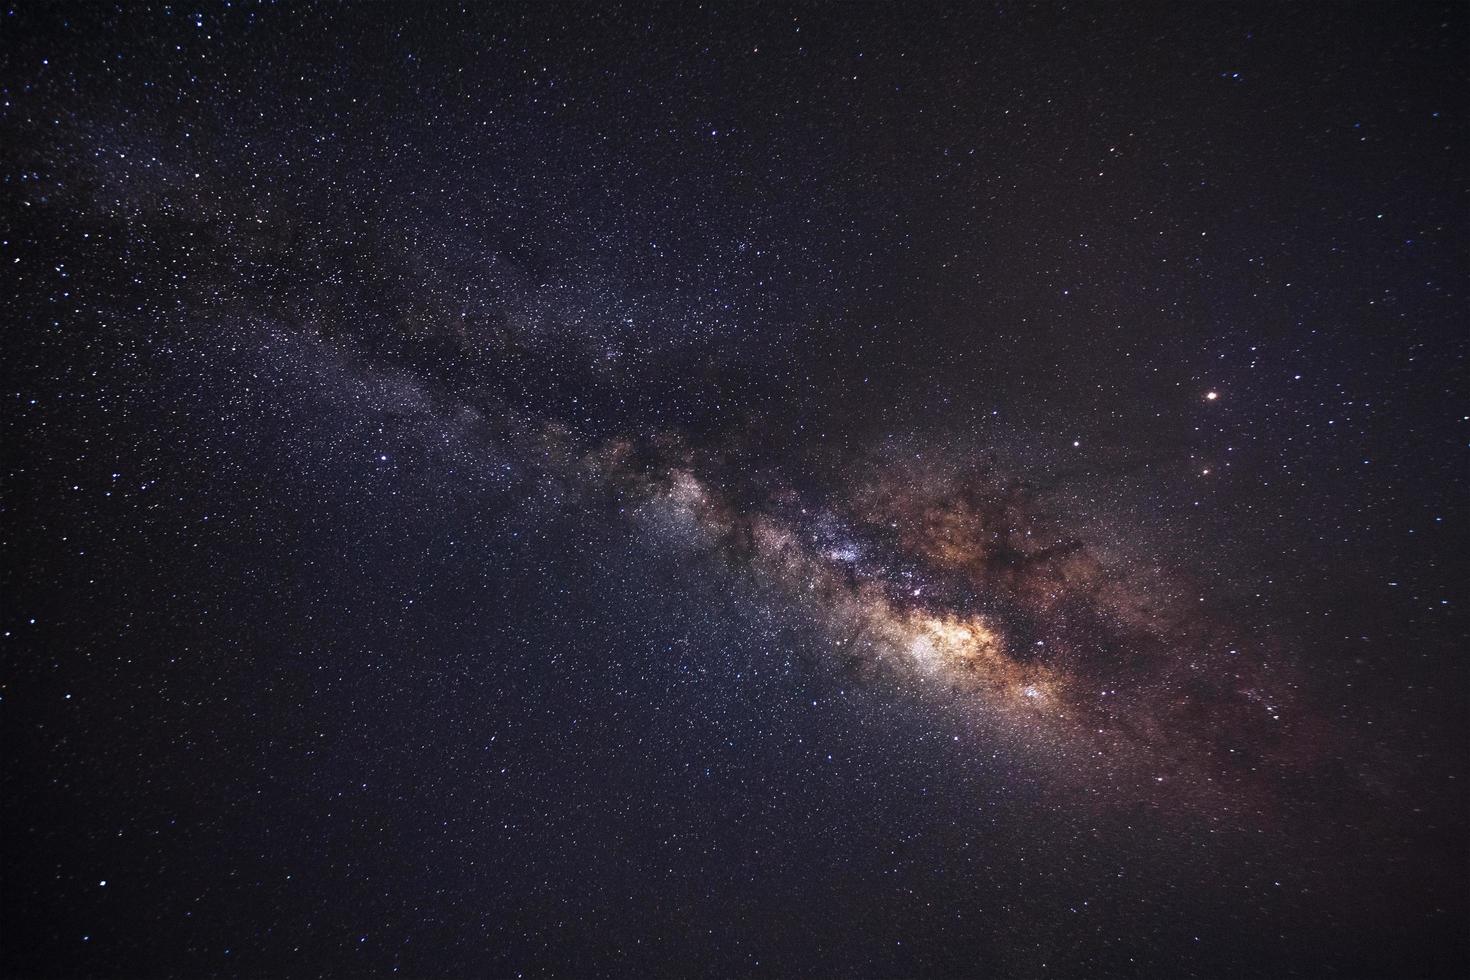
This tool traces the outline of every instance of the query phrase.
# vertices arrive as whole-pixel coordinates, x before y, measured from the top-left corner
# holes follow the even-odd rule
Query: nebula
[[[804,494],[758,470],[743,470],[738,455],[693,448],[677,437],[612,440],[584,458],[582,469],[647,526],[674,533],[772,585],[819,617],[833,657],[856,673],[943,690],[994,731],[1008,732],[1028,748],[1063,764],[1072,778],[1132,787],[1187,781],[1192,801],[1268,809],[1270,780],[1311,765],[1322,722],[1298,699],[1294,672],[1279,641],[1243,636],[1226,618],[1196,607],[1182,571],[1158,579],[1107,559],[1048,515],[1043,495],[1000,470],[992,460],[943,472],[920,463],[868,460],[850,465],[856,475],[819,494]]]

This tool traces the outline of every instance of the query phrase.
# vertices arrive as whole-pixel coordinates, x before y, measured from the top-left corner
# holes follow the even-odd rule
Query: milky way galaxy
[[[828,978],[1430,978],[1470,976],[1470,643],[1467,151],[1465,4],[1172,5],[372,3],[101,4],[16,0],[0,11],[0,399],[0,977]]]
[[[654,449],[616,440],[590,460],[592,474],[615,488],[619,500],[656,526],[670,526],[727,561],[775,583],[825,621],[833,656],[855,671],[950,688],[977,712],[1044,752],[1071,758],[1070,767],[1111,779],[1146,776],[1157,783],[1184,775],[1195,789],[1213,783],[1216,794],[1257,788],[1262,767],[1292,767],[1309,763],[1319,726],[1298,708],[1293,669],[1277,642],[1234,637],[1229,623],[1185,598],[1184,589],[1151,588],[1120,563],[1111,566],[1045,516],[1035,490],[998,472],[993,459],[938,475],[919,465],[865,460],[853,485],[826,489],[819,504],[782,485],[752,486],[729,461],[691,452],[665,438]]]

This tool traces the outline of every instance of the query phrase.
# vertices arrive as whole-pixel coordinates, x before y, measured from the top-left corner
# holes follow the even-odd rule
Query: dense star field
[[[0,257],[5,336],[0,633],[0,975],[8,977],[1461,977],[1470,969],[1470,637],[1467,8],[1449,5],[517,4],[17,4],[0,8]]]

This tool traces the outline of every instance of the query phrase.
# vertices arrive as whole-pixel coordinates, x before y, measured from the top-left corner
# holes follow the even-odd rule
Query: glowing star
[[[1219,396],[1218,392],[1213,390],[1207,392],[1204,397],[1208,401],[1212,402],[1217,400]]]

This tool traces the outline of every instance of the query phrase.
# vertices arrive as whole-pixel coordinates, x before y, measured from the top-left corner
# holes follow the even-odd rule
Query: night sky
[[[0,302],[4,318],[0,645],[0,974],[9,977],[1451,977],[1470,969],[1470,463],[1469,8],[1461,4],[356,5],[236,4],[14,4],[0,8]]]

